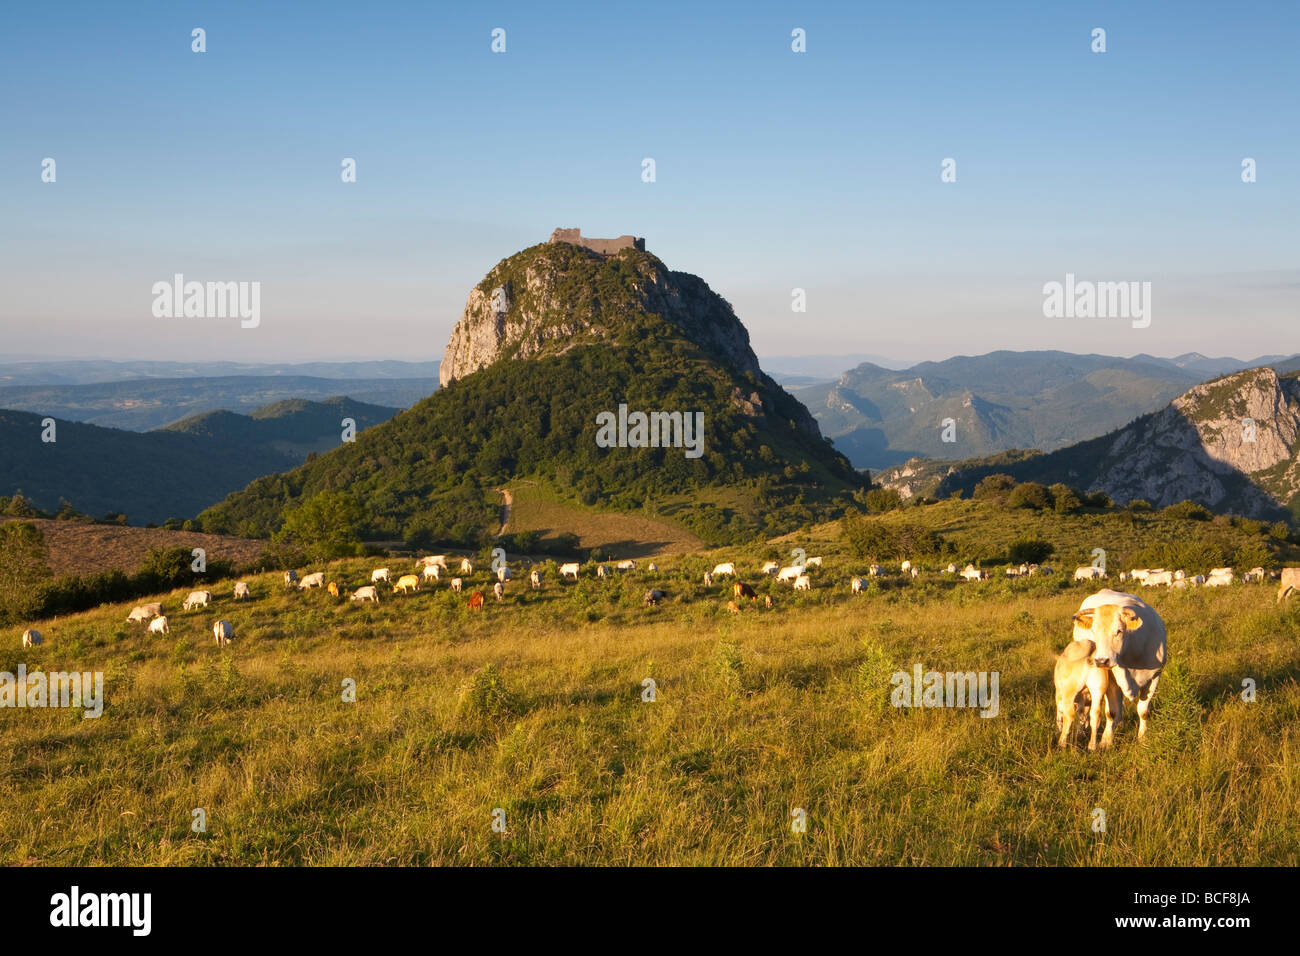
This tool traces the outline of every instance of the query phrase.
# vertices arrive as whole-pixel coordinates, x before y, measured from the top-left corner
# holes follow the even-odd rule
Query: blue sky
[[[0,41],[0,317],[7,352],[49,355],[281,361],[366,358],[439,358],[469,290],[498,260],[569,225],[599,237],[634,232],[671,267],[700,275],[735,306],[760,356],[869,352],[916,360],[1005,348],[1252,355],[1300,351],[1300,5],[1208,3],[494,4],[170,2],[26,4],[9,7]],[[189,279],[261,281],[263,323],[255,330],[221,319],[154,319],[151,285],[180,271]],[[1153,323],[1140,330],[1121,320],[1046,320],[1041,286],[1068,273],[1100,281],[1152,281]],[[1242,184],[1239,164],[1248,155],[1258,162],[1258,183]],[[340,182],[342,158],[357,159],[358,183]],[[1107,29],[1107,53],[1090,52],[1092,28]],[[207,53],[191,53],[191,28],[207,30]],[[944,157],[957,159],[957,183],[939,182]],[[57,183],[40,182],[42,158],[57,160]],[[792,288],[807,289],[808,312],[791,312]],[[807,30],[807,53],[790,51],[792,28]],[[490,52],[492,28],[506,29],[506,53]],[[656,160],[657,182],[641,182],[642,158]]]

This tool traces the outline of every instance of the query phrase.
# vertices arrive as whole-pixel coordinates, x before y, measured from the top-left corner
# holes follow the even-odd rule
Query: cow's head
[[[1114,605],[1103,605],[1098,607],[1078,611],[1073,617],[1076,627],[1086,630],[1095,645],[1093,663],[1099,667],[1110,667],[1115,665],[1123,651],[1126,634],[1142,626],[1142,620],[1133,608]]]

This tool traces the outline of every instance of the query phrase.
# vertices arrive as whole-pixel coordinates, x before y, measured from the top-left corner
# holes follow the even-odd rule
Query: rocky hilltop
[[[697,276],[668,269],[659,258],[627,243],[612,254],[603,254],[585,244],[620,242],[616,240],[580,240],[581,244],[556,237],[579,234],[576,230],[558,230],[550,241],[532,246],[500,262],[469,294],[464,312],[452,331],[438,374],[442,388],[504,360],[532,359],[562,353],[577,346],[599,344],[619,345],[636,336],[641,317],[655,316],[731,371],[752,377],[763,388],[737,388],[732,397],[735,406],[750,418],[770,413],[763,391],[780,388],[761,370],[747,331],[728,302]],[[793,423],[801,430],[820,438],[818,424],[802,405],[794,402]]]

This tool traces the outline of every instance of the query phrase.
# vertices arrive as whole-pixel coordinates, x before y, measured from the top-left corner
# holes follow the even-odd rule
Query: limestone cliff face
[[[1105,491],[1118,505],[1141,498],[1159,509],[1188,499],[1220,512],[1275,519],[1300,496],[1300,380],[1266,367],[1241,371],[1191,388],[1160,411],[1145,415],[1110,433],[1045,455],[1035,454],[1013,463],[986,458],[954,463],[916,460],[883,476],[886,484],[908,492],[944,496],[959,488],[968,491],[985,475],[1003,471],[1022,481],[1063,482],[1085,491]]]
[[[1296,456],[1300,446],[1300,381],[1281,377],[1269,367],[1243,371],[1191,389],[1161,411],[1137,421],[1113,435],[1094,484],[1121,502],[1141,497],[1160,507],[1189,498],[1213,508],[1230,508],[1254,515],[1286,502],[1300,490]]]
[[[568,242],[549,242],[533,246],[502,261],[470,292],[464,312],[453,330],[440,367],[440,386],[445,387],[499,361],[529,359],[563,352],[575,347],[602,343],[615,345],[646,332],[649,320],[661,320],[712,359],[729,368],[739,379],[731,400],[748,417],[768,415],[771,396],[763,393],[780,389],[760,368],[747,332],[728,303],[697,276],[669,270],[655,255],[627,247],[608,257]],[[795,403],[794,424],[802,430],[820,436],[816,422],[803,406]]]

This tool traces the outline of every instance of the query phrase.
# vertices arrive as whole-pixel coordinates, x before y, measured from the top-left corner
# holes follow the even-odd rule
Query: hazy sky
[[[268,361],[439,357],[471,287],[499,260],[567,225],[596,237],[635,233],[672,268],[699,274],[734,305],[760,356],[865,352],[916,360],[1005,348],[1172,355],[1191,350],[1242,357],[1300,350],[1300,5],[1290,2],[761,3],[188,3],[184,2],[8,4],[0,44],[0,354]],[[154,318],[152,286],[178,273],[193,281],[261,281],[261,326],[243,330],[236,319]],[[1082,280],[1151,282],[1151,322],[1043,317],[1043,285],[1070,272]],[[340,182],[343,158],[356,158],[357,183]],[[1242,158],[1256,159],[1258,182],[1241,182]],[[193,27],[206,29],[207,53],[191,52]],[[940,163],[955,158],[957,182],[940,182]],[[793,28],[806,30],[807,53],[791,52]],[[1106,53],[1091,52],[1093,28],[1106,29]],[[807,312],[791,311],[793,288],[806,289]],[[506,53],[490,51],[495,27],[506,29]],[[56,160],[57,182],[40,181],[45,157]],[[656,160],[656,182],[641,182],[644,157]]]

